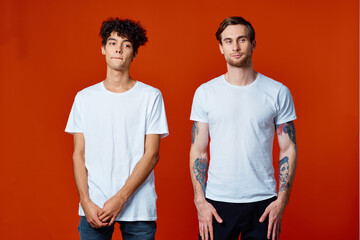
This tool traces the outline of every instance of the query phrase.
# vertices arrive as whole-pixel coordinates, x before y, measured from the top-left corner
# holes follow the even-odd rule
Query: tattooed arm
[[[277,129],[278,139],[280,150],[279,173],[279,189],[278,196],[277,200],[270,204],[266,209],[264,213],[260,219],[261,222],[265,220],[266,216],[269,215],[268,238],[272,235],[272,239],[279,239],[279,232],[281,232],[281,222],[282,216],[289,199],[291,187],[293,182],[296,168],[297,160],[297,154],[296,135],[294,122],[290,121],[276,126]]]
[[[203,240],[208,240],[210,234],[210,239],[213,240],[213,231],[212,222],[213,216],[218,222],[222,222],[222,220],[212,205],[206,201],[204,191],[205,193],[206,179],[208,168],[208,162],[207,149],[209,137],[209,125],[206,123],[194,122],[192,130],[192,141],[190,153],[190,171],[194,192],[194,202],[196,206],[198,215],[199,225],[199,229],[200,235]]]

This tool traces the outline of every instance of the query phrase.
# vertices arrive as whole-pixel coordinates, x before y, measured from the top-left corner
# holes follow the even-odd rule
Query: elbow
[[[153,167],[155,167],[159,161],[159,153],[157,152],[153,152],[155,153],[152,153],[150,157],[151,165],[153,165]]]
[[[160,159],[159,154],[160,153],[157,153],[153,155],[153,159],[154,167],[159,161],[159,157]]]
[[[81,161],[84,161],[85,163],[84,158],[85,160],[84,155],[83,153],[75,152],[74,152],[72,157],[73,161],[73,163]]]

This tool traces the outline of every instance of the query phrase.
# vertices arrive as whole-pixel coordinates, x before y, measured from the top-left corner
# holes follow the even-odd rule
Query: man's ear
[[[222,44],[219,43],[219,47],[221,54],[224,54],[223,48]]]
[[[106,55],[105,46],[104,45],[101,47],[102,55]]]
[[[133,57],[132,60],[133,60],[137,57],[138,53],[137,51],[133,53]]]
[[[251,43],[252,47],[252,52],[255,50],[256,46],[256,40],[253,40],[252,45]]]

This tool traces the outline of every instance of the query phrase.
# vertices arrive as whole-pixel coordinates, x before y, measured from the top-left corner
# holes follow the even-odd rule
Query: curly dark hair
[[[108,39],[112,32],[117,32],[118,36],[125,37],[133,44],[134,53],[137,53],[139,47],[146,44],[145,43],[149,41],[146,35],[146,31],[139,23],[129,19],[109,18],[107,20],[103,21],[100,30],[100,35],[102,39],[102,45],[106,45]]]

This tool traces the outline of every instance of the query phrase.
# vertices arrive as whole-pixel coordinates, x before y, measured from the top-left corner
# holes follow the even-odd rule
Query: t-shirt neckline
[[[119,96],[128,94],[134,90],[132,89],[134,89],[139,85],[139,81],[135,80],[135,83],[133,87],[128,90],[124,92],[118,93],[110,91],[107,89],[106,88],[104,84],[104,79],[101,83],[100,81],[101,88],[104,89],[102,90],[108,94],[115,95],[115,96]]]
[[[245,86],[238,86],[230,83],[225,79],[225,75],[224,73],[221,77],[223,82],[225,82],[225,84],[233,88],[238,89],[248,89],[255,85],[256,85],[256,84],[261,76],[261,75],[258,71],[257,76],[253,82]]]

